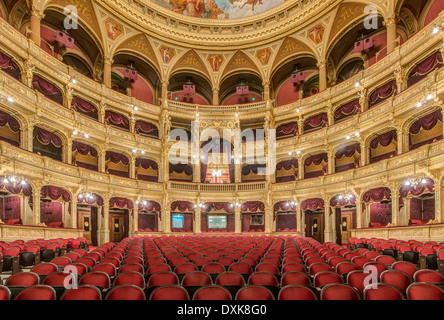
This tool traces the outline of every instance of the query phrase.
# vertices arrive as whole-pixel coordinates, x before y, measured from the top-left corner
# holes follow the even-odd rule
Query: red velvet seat
[[[262,262],[262,261],[256,266],[255,270],[256,272],[260,271],[264,271],[272,273],[276,275],[280,274],[279,273],[279,268],[274,264],[270,262]]]
[[[342,284],[343,282],[343,278],[338,274],[332,271],[321,271],[323,272],[316,273],[313,279],[313,282],[314,286],[319,288],[329,284],[337,283]]]
[[[412,283],[407,289],[406,294],[408,300],[444,300],[444,290],[435,285],[428,283]]]
[[[272,292],[266,288],[261,286],[248,285],[241,288],[240,288],[235,297],[235,300],[274,300],[274,298]]]
[[[315,293],[309,287],[304,285],[293,284],[291,285],[287,285],[281,288],[280,292],[279,290],[278,300],[318,300],[318,299]]]
[[[178,265],[174,268],[174,272],[179,275],[180,274],[186,274],[190,272],[197,271],[199,271],[198,270],[197,266],[192,263],[186,262],[185,262]]]
[[[372,261],[371,259],[363,256],[356,256],[351,259],[351,263],[352,262],[359,266],[359,268],[363,270],[365,264]]]
[[[174,273],[170,271],[160,271],[153,274],[152,274],[148,281],[147,287],[152,287],[163,286],[172,284],[177,285],[179,284],[179,280],[177,275]]]
[[[280,287],[284,287],[288,285],[300,285],[311,286],[311,281],[310,277],[306,274],[302,272],[294,271],[284,273],[281,278],[281,282]]]
[[[347,259],[341,256],[337,257],[331,257],[327,262],[334,270],[338,264],[342,262],[346,262],[347,260]]]
[[[215,261],[221,264],[225,267],[229,267],[231,264],[235,263],[234,259],[230,257],[224,256],[219,258]]]
[[[342,262],[336,265],[335,272],[341,275],[345,275],[352,271],[359,270],[361,269],[355,264],[351,262],[347,261],[344,262]]]
[[[116,259],[118,258],[112,257],[106,257],[102,259],[101,259],[99,263],[109,263],[113,264],[116,268],[119,268],[121,264],[120,260]]]
[[[123,261],[122,260],[122,265],[128,264],[131,263],[135,263],[139,264],[143,266],[144,262],[142,258],[141,257],[131,256],[129,257],[125,257]]]
[[[86,265],[79,263],[72,263],[67,265],[63,268],[63,270],[64,272],[77,274],[77,275],[82,276],[88,272],[88,268]]]
[[[46,285],[38,285],[30,287],[29,287],[20,292],[15,299],[16,300],[56,300],[56,293],[54,289],[50,286]]]
[[[414,278],[414,282],[437,283],[444,283],[444,276],[439,273],[439,272],[432,270],[418,270],[414,275],[413,280]]]
[[[12,296],[9,288],[5,286],[1,285],[0,286],[0,301],[3,301],[10,300]]]
[[[332,271],[332,268],[327,263],[323,262],[324,263],[320,262],[319,263],[315,263],[310,266],[309,269],[308,273],[312,276],[313,276],[320,272],[328,271]]]
[[[392,257],[387,255],[381,255],[375,258],[376,263],[377,262],[382,263],[388,266],[392,266],[396,261],[397,260]]]
[[[147,267],[148,267],[154,264],[164,263],[168,263],[167,262],[164,258],[152,257],[154,258],[150,258],[146,260],[145,265]]]
[[[146,300],[145,294],[144,292],[140,287],[132,285],[120,285],[122,286],[117,286],[112,288],[107,294],[104,300]]]
[[[143,275],[141,273],[133,271],[126,271],[128,272],[119,273],[115,278],[113,284],[114,288],[115,286],[128,285],[134,285],[139,287],[143,289],[145,286],[145,279]]]
[[[28,287],[38,285],[40,280],[38,274],[37,274],[33,272],[24,272],[12,275],[6,280],[5,285],[9,287],[12,286]]]
[[[83,256],[85,257],[80,258],[75,262],[80,263],[81,263],[91,268],[95,266],[97,262],[96,260],[91,257],[87,257]]]
[[[199,271],[195,271],[187,274],[185,276],[182,280],[182,286],[184,287],[199,286],[205,286],[210,285],[212,284],[212,280],[209,274],[205,272]]]
[[[151,294],[149,298],[149,300],[189,300],[189,295],[187,291],[182,287],[177,285],[164,285],[166,286],[161,286],[155,289]]]
[[[134,271],[139,273],[144,274],[144,269],[143,265],[136,263],[129,263],[121,266],[119,270],[119,274],[122,273],[130,271]]]
[[[228,290],[221,286],[215,285],[208,285],[210,286],[203,287],[199,289],[195,292],[193,296],[193,300],[220,300],[218,301],[225,300],[232,300],[232,296]]]
[[[67,253],[63,255],[63,257],[67,257],[68,258],[73,262],[77,261],[81,256],[79,256],[81,255],[75,252],[69,252],[71,253]]]
[[[238,262],[236,263],[235,263],[230,266],[228,271],[233,271],[242,274],[250,275],[253,271],[252,266],[244,262]]]
[[[220,274],[224,272],[225,272],[225,267],[221,263],[215,262],[211,262],[209,263],[208,263],[202,267],[202,271],[207,273],[211,275],[212,274],[217,275],[215,274]]]
[[[405,295],[408,287],[412,282],[412,280],[409,275],[402,271],[392,270],[388,270],[381,273],[380,278],[380,282],[393,285],[393,286],[397,288]]]
[[[365,287],[363,294],[364,300],[403,300],[403,295],[401,291],[395,287],[389,284],[383,283],[379,283],[377,284],[371,284]]]
[[[109,289],[111,285],[111,281],[109,276],[107,273],[100,271],[95,271],[86,274],[80,279],[79,284],[84,285],[92,285],[97,287],[100,289]]]
[[[73,288],[68,290],[64,292],[60,299],[61,300],[101,300],[102,296],[100,291],[97,287],[89,285],[80,285],[76,288]]]
[[[322,288],[320,296],[321,300],[360,300],[360,297],[357,291],[352,287],[345,284],[340,284],[337,283],[333,284],[329,284],[325,286]]]
[[[154,264],[147,268],[146,275],[150,275],[160,271],[172,271],[170,266],[168,264],[162,263],[157,263],[159,264]]]
[[[372,261],[365,264],[363,270],[373,272],[373,270],[376,270],[377,274],[380,275],[385,271],[389,270],[388,269],[388,266],[382,263],[374,261]]]
[[[366,252],[362,255],[372,260],[376,259],[376,258],[381,255],[377,252],[369,251]]]
[[[83,257],[88,257],[92,258],[97,262],[99,262],[103,257],[100,253],[96,252],[92,251],[94,252],[90,252],[84,255]]]
[[[299,263],[292,262],[290,263],[284,264],[282,267],[281,273],[284,274],[288,272],[295,271],[304,272],[305,274],[306,270],[303,264]]]
[[[99,271],[104,272],[110,276],[110,277],[114,277],[117,273],[117,269],[116,269],[115,265],[114,265],[110,263],[99,263],[93,267],[91,271]]]

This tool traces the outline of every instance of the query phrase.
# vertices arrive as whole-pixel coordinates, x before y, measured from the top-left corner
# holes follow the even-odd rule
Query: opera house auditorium
[[[190,304],[197,300],[444,300],[444,67],[444,0],[0,0],[0,300],[182,300]]]

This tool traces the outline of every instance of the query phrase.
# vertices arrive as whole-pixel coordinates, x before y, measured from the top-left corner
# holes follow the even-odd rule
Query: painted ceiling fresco
[[[215,19],[232,19],[249,17],[255,14],[261,13],[277,6],[289,0],[150,0],[155,3],[173,11],[184,15],[198,18]]]

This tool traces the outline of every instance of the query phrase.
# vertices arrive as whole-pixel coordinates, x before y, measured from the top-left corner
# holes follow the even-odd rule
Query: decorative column
[[[130,155],[132,156],[129,159],[129,169],[128,167],[129,173],[129,178],[134,179],[135,179],[136,175],[136,168],[135,164],[136,158],[134,155]]]
[[[98,153],[98,171],[101,172],[105,172],[106,170],[105,159],[106,155],[106,151],[103,147]]]
[[[132,112],[129,122],[129,129],[131,133],[135,133],[135,123],[136,121],[133,113]]]
[[[65,147],[64,145],[64,152],[63,152],[65,156],[65,162],[69,164],[72,164],[72,144],[73,140],[72,137],[70,137],[67,139],[67,143]]]
[[[71,201],[71,207],[70,205],[71,213],[71,228],[76,228],[78,227],[77,208],[77,196],[75,195],[73,199]]]
[[[98,121],[101,123],[105,123],[105,117],[106,107],[106,103],[102,101],[99,103],[98,114]]]
[[[234,214],[235,216],[235,233],[241,233],[242,229],[241,212],[241,207],[239,206],[235,206]]]
[[[273,206],[268,204],[265,207],[265,230],[263,230],[267,233],[271,233],[273,231],[272,227],[273,221]]]
[[[24,69],[25,72],[24,73],[25,77],[22,78],[23,83],[29,87],[31,88],[32,86],[32,82],[34,74],[35,65],[34,64],[31,60],[27,59],[24,64],[25,68]]]
[[[161,167],[162,171],[162,177],[161,181],[163,182],[167,182],[169,179],[169,157],[168,153],[169,149],[168,145],[164,145],[163,147],[162,145],[162,163],[160,167]]]
[[[434,184],[435,196],[435,217],[434,221],[435,221],[438,223],[442,223],[444,222],[444,218],[442,214],[442,187],[440,182],[439,181],[439,179],[437,179],[438,183],[436,183]]]
[[[361,201],[360,200],[360,196],[356,197],[356,228],[362,228],[362,226],[363,214],[364,214],[362,205],[363,205]]]
[[[41,209],[40,205],[41,201],[40,202],[41,192],[41,188],[39,187],[35,189],[37,190],[33,190],[33,195],[32,193],[33,199],[33,222],[32,224],[36,226],[40,224],[40,214],[41,216],[40,209]]]
[[[109,236],[110,231],[109,230],[109,199],[105,198],[104,198],[104,204],[102,208],[103,216],[103,224],[101,224],[101,229],[98,230],[98,239],[99,245],[101,245],[107,242],[110,240]]]
[[[24,130],[25,134],[24,146],[23,147],[28,151],[32,152],[33,150],[33,136],[34,124],[29,124],[27,128]]]
[[[134,235],[134,208],[130,210],[129,211],[128,216],[129,214],[128,225],[128,235],[129,237],[133,237]]]
[[[398,44],[397,43],[397,26],[396,24],[398,20],[398,19],[395,13],[392,16],[386,19],[383,23],[387,30],[387,54],[389,54],[394,51]]]
[[[328,158],[327,169],[328,174],[332,174],[335,173],[335,156],[332,150],[329,148],[327,152]]]
[[[200,234],[201,232],[201,208],[198,206],[197,206],[194,211],[194,216],[193,229],[194,233],[196,233]]]
[[[302,211],[300,205],[298,204],[295,210],[296,218],[296,224],[297,232],[302,235],[303,231],[302,218]]]
[[[399,195],[397,194],[395,195],[391,195],[392,213],[392,220],[391,224],[394,226],[399,226]],[[392,193],[394,193],[393,190]]]
[[[328,122],[328,126],[330,126],[334,124],[334,118],[333,107],[330,103],[327,107],[327,114]]]
[[[299,205],[298,207],[300,208],[301,216],[301,236],[305,236],[306,234],[306,226],[305,213]]]
[[[162,101],[167,100],[168,98],[168,89],[169,81],[167,80],[163,80],[162,82],[161,93],[161,97]]]
[[[134,209],[133,210],[133,232],[135,236],[137,231],[139,229],[138,226],[138,222],[139,212],[138,205],[135,205]],[[134,201],[133,201],[134,203],[136,202]]]
[[[410,218],[410,201],[411,197],[410,195],[402,200],[405,202],[403,207],[399,212],[399,225],[408,225],[408,222]]]
[[[213,88],[212,104],[215,106],[217,106],[219,103],[219,89],[217,88]]]
[[[327,63],[325,60],[318,62],[317,66],[319,69],[319,88],[320,92],[325,91],[327,88]]]
[[[270,99],[270,86],[269,82],[265,82],[263,83],[263,87],[264,93],[263,100],[266,101]]]
[[[305,172],[304,164],[304,160],[303,162],[302,157],[300,154],[298,157],[298,180],[300,180],[304,179],[304,170]]]
[[[302,135],[304,132],[304,122],[303,118],[299,118],[298,121],[298,135]]]
[[[167,233],[171,233],[171,211],[169,207],[168,209],[164,210],[164,232]]]
[[[103,71],[103,83],[106,87],[111,88],[111,68],[114,61],[110,58],[105,58],[104,62]]]
[[[362,167],[368,164],[369,163],[368,158],[369,149],[368,146],[367,148],[363,139],[362,138],[359,142],[361,151],[360,160],[360,167]]]
[[[30,27],[31,31],[30,38],[36,45],[40,47],[41,43],[41,36],[40,31],[41,21],[44,17],[44,14],[36,9],[32,4],[29,12],[30,16]]]
[[[401,128],[403,127],[398,127],[397,130],[397,151],[398,155],[403,153],[407,151],[406,148],[406,140],[407,142],[406,136],[407,132],[406,132]]]
[[[336,233],[333,225],[334,221],[331,216],[330,211],[330,206],[329,197],[324,197],[324,242],[335,242],[335,235]]]

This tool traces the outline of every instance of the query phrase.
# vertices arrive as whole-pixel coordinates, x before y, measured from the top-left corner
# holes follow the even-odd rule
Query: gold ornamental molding
[[[117,17],[124,16],[127,23],[152,37],[157,38],[168,43],[181,44],[185,45],[189,48],[194,48],[214,50],[230,48],[234,50],[247,47],[264,45],[298,32],[335,8],[340,4],[342,0],[317,0],[298,8],[303,1],[288,1],[274,8],[248,18],[217,20],[213,19],[191,18],[172,12],[165,8],[145,0],[134,1],[116,0],[96,0],[97,4]]]

